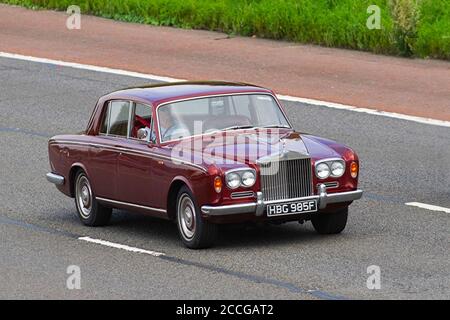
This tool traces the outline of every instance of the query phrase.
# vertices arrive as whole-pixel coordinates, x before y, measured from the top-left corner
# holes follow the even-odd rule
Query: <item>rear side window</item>
[[[105,112],[103,116],[103,120],[100,129],[100,134],[107,134],[108,130],[109,116],[109,112],[110,108],[109,107],[109,103],[108,106],[106,108]]]
[[[129,123],[131,108],[129,101],[111,101],[108,106],[108,109],[105,115],[105,117],[101,126],[100,133],[105,134],[124,137],[128,137],[129,133]]]

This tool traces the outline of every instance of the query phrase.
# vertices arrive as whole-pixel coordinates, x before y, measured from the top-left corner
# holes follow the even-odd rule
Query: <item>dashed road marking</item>
[[[231,270],[222,267],[211,265],[196,261],[187,260],[164,254],[159,252],[151,251],[93,238],[86,236],[80,236],[66,231],[62,231],[42,226],[31,224],[24,221],[7,218],[0,215],[0,224],[12,225],[39,232],[49,233],[68,238],[79,240],[110,247],[120,249],[134,253],[140,253],[153,256],[168,262],[189,267],[195,267],[207,271],[216,273],[251,282],[259,285],[262,284],[274,286],[278,288],[288,290],[291,292],[301,294],[308,294],[318,299],[335,300],[348,300],[348,298],[343,296],[330,293],[316,289],[305,289],[293,283],[277,280],[269,277],[259,276],[252,272],[248,273]]]
[[[146,250],[138,248],[120,244],[107,241],[98,239],[94,239],[89,237],[79,237],[78,239],[80,240],[89,242],[101,245],[110,247],[127,251],[135,253],[145,254],[157,257],[163,256],[166,254],[159,252]]]
[[[409,206],[413,206],[429,210],[434,211],[438,211],[443,212],[450,213],[450,209],[444,207],[427,204],[422,203],[418,202],[411,202],[407,203],[404,203]]]
[[[54,65],[92,71],[119,75],[145,79],[163,82],[172,82],[185,81],[185,79],[180,79],[169,77],[143,73],[111,68],[63,61],[17,54],[4,52],[0,52],[0,57]],[[369,114],[373,115],[405,120],[424,124],[445,127],[450,127],[450,121],[446,121],[396,113],[342,104],[318,100],[305,98],[286,95],[277,95],[279,99],[287,101],[298,102],[316,106],[328,107],[328,108],[344,110]]]

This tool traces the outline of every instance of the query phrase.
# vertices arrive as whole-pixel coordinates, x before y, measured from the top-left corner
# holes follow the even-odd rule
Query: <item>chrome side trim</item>
[[[319,209],[325,209],[328,204],[336,203],[349,202],[360,199],[362,197],[363,191],[358,189],[354,191],[327,194],[325,185],[321,185],[319,188],[319,195],[300,198],[269,201],[263,201],[263,196],[261,192],[257,192],[257,202],[252,202],[241,204],[218,206],[213,206],[205,205],[201,207],[202,213],[213,216],[218,216],[238,214],[253,213],[257,216],[262,216],[265,211],[266,205],[270,204],[300,201],[314,199],[318,200]]]
[[[83,142],[79,141],[59,140],[50,140],[49,144],[59,144],[78,145],[92,147],[98,147],[120,152],[133,155],[141,155],[151,157],[156,157],[162,159],[173,161],[202,170],[202,171],[207,172],[207,169],[199,165],[183,160],[184,159],[173,158],[163,155],[151,152],[149,152],[120,147],[116,147],[114,146],[96,143]]]
[[[52,183],[59,186],[64,184],[65,180],[65,178],[63,176],[52,173],[47,173],[46,176],[47,180]]]
[[[127,206],[133,208],[137,208],[146,210],[150,211],[154,211],[164,213],[168,212],[164,209],[149,207],[135,204],[124,202],[108,199],[99,197],[95,197],[98,201],[114,205],[115,204],[117,204]]]

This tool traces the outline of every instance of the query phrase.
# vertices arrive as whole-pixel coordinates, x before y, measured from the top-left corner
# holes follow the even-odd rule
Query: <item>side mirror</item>
[[[148,128],[142,128],[140,129],[139,129],[137,133],[137,137],[139,140],[143,140],[148,141],[149,133]]]

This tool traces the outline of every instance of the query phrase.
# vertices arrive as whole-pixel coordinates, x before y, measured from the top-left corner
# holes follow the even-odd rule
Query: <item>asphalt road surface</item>
[[[221,228],[220,239],[214,248],[198,251],[183,248],[174,223],[116,210],[110,226],[99,228],[87,228],[78,221],[73,201],[58,192],[44,177],[48,171],[47,142],[49,137],[56,134],[78,132],[84,129],[97,98],[101,95],[120,88],[147,82],[140,79],[29,62],[0,58],[0,298],[33,298],[206,299],[369,299],[396,298],[419,299],[450,298],[450,262],[449,247],[450,213],[404,205],[410,201],[450,208],[450,128],[427,125],[390,118],[288,102],[284,103],[291,119],[297,129],[337,140],[353,147],[359,154],[361,161],[360,187],[365,190],[364,198],[351,205],[347,229],[340,235],[322,236],[315,233],[310,223],[302,225],[295,223],[267,227],[229,226]],[[161,256],[133,252],[78,240],[84,236],[165,254]],[[379,266],[381,271],[381,290],[369,290],[366,285],[369,265]],[[81,289],[69,290],[66,285],[69,265],[79,266],[81,271]]]
[[[290,42],[227,35],[223,33],[120,22],[82,14],[80,30],[67,30],[66,25],[67,13],[47,10],[29,10],[25,8],[0,4],[0,51],[127,70],[184,79],[197,80],[214,79],[247,82],[269,87],[282,94],[333,102],[428,118],[450,121],[450,62],[428,59],[408,59],[333,48],[327,48]]]

